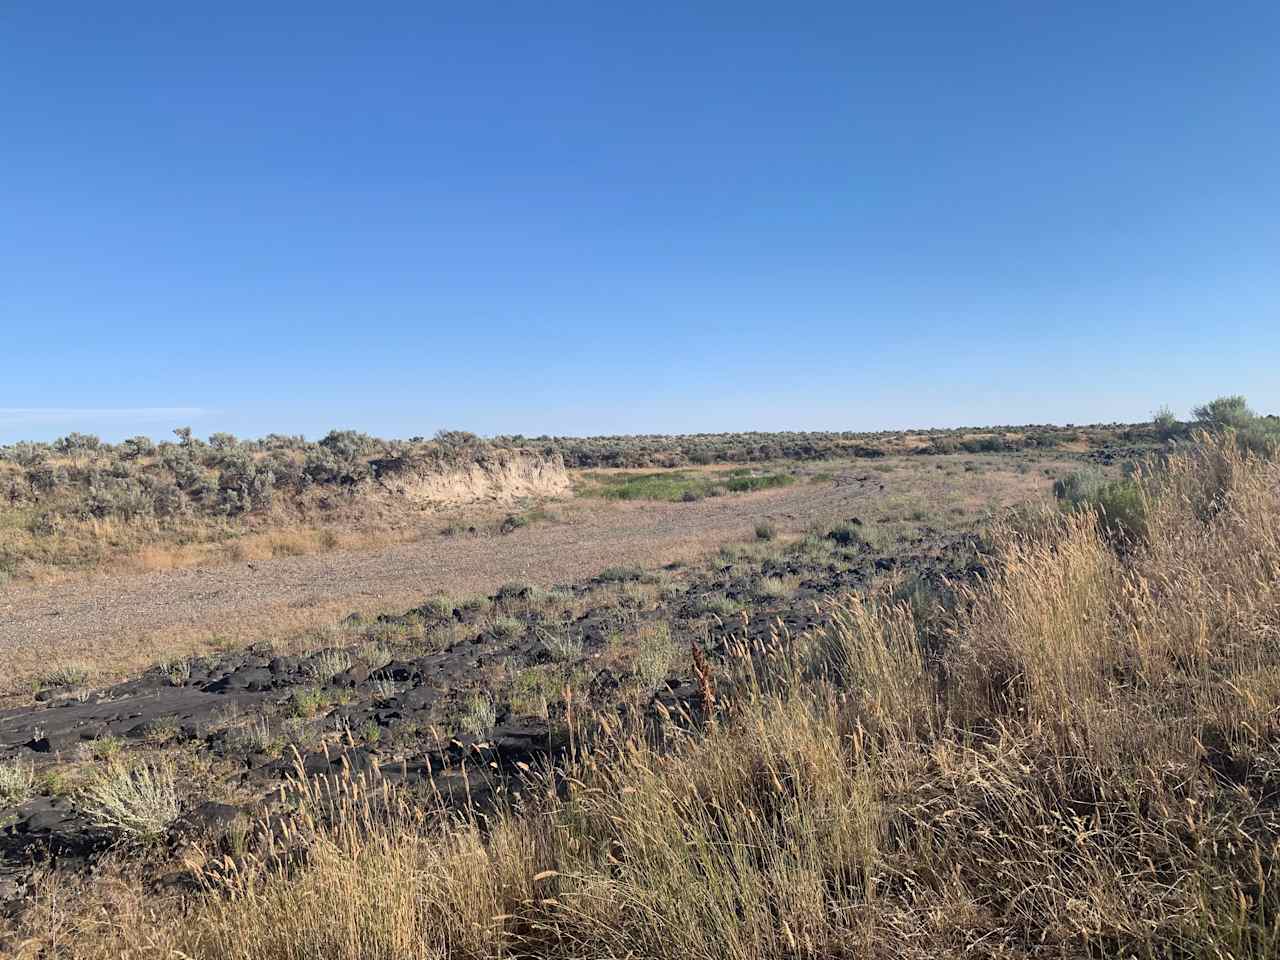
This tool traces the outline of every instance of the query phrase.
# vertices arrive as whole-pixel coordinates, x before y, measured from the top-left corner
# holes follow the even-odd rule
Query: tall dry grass
[[[998,535],[999,559],[984,582],[963,593],[942,637],[920,629],[910,606],[873,598],[841,601],[828,629],[739,651],[720,714],[696,725],[673,724],[660,739],[615,727],[590,750],[530,783],[520,808],[449,815],[375,782],[351,781],[334,797],[308,785],[287,871],[270,855],[206,867],[212,888],[177,924],[126,912],[80,939],[84,954],[210,958],[649,957],[694,958],[1015,956],[1268,958],[1280,954],[1280,730],[1280,466],[1242,456],[1233,443],[1208,441],[1141,479],[1148,540],[1115,553],[1096,517],[1082,514]]]

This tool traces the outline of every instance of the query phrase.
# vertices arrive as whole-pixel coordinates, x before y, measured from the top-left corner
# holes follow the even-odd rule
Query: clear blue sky
[[[446,426],[486,433],[593,433],[751,429],[866,429],[982,423],[1143,419],[1161,402],[1180,411],[1221,392],[1243,392],[1262,410],[1280,410],[1280,3],[781,3],[575,4],[14,2],[0,11],[0,441],[86,430],[112,438],[190,423],[196,431],[321,433],[335,425],[406,437]]]

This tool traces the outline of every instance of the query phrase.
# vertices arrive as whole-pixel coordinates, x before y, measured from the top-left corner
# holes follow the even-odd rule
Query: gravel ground
[[[438,592],[458,597],[492,592],[503,583],[517,580],[547,586],[586,579],[613,565],[655,566],[677,559],[691,559],[728,542],[751,539],[756,523],[767,519],[784,531],[801,531],[814,522],[874,513],[876,499],[886,497],[885,487],[916,491],[906,476],[888,478],[855,466],[842,479],[685,503],[576,501],[563,522],[540,522],[505,535],[434,536],[377,550],[334,552],[212,567],[156,572],[42,586],[10,585],[0,592],[0,663],[0,693],[10,692],[51,664],[79,658],[108,673],[131,669],[164,655],[312,627],[353,611],[372,612],[402,609]],[[960,485],[999,491],[999,499],[1010,503],[1031,493],[1037,481],[998,468]]]
[[[781,528],[802,528],[812,521],[851,509],[868,494],[855,485],[804,485],[686,503],[595,502],[580,504],[567,521],[538,523],[506,534],[439,536],[377,550],[288,557],[222,566],[156,572],[35,587],[9,585],[0,596],[0,650],[14,656],[20,651],[42,657],[90,638],[100,643],[131,635],[204,624],[212,628],[283,607],[301,609],[345,601],[355,610],[373,601],[446,593],[457,596],[493,591],[504,582],[520,580],[547,586],[589,578],[610,565],[654,565],[751,536],[756,522],[769,518]]]

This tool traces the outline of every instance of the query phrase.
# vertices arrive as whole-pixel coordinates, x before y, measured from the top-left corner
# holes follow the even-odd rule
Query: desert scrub
[[[163,836],[179,815],[179,803],[173,768],[164,761],[139,760],[131,763],[113,759],[96,773],[83,789],[78,805],[87,818],[96,826],[110,831],[123,839],[133,842],[147,842],[156,840]]]
[[[95,914],[88,936],[117,939],[93,955],[118,957],[130,943],[156,943],[155,955],[237,960],[443,956],[646,957],[656,959],[868,956],[956,957],[976,949],[1001,955],[1274,958],[1280,946],[1280,870],[1272,858],[1280,822],[1266,772],[1275,769],[1274,719],[1280,707],[1280,612],[1270,571],[1280,568],[1280,464],[1243,460],[1233,438],[1204,451],[1171,456],[1148,515],[1149,542],[1143,550],[1118,550],[1086,512],[1057,515],[1041,529],[994,532],[986,573],[955,606],[945,649],[924,650],[912,602],[874,594],[828,601],[823,626],[725,662],[744,678],[709,723],[658,744],[642,730],[565,757],[550,790],[528,791],[527,806],[445,818],[407,802],[351,802],[343,818],[326,817],[324,803],[304,802],[301,817],[313,825],[305,855],[289,873],[253,859],[163,924],[152,909]],[[1223,776],[1223,746],[1257,776]]]
[[[636,672],[646,686],[653,687],[663,680],[670,672],[678,653],[672,639],[669,623],[664,622],[652,622],[641,625],[636,640],[634,664]]]
[[[35,786],[34,766],[29,762],[25,762],[19,758],[0,761],[0,804],[10,804],[14,805],[22,803],[33,795]]]

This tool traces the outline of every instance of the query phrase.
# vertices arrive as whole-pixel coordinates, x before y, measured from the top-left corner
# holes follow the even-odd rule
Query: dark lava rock
[[[336,686],[345,687],[356,687],[366,682],[369,678],[369,668],[362,663],[357,661],[350,668],[334,677],[333,682]]]
[[[382,765],[379,769],[381,776],[386,780],[392,783],[411,783],[430,779],[433,773],[442,769],[442,763],[439,757],[428,757],[424,759],[406,760]]]
[[[597,700],[603,700],[620,688],[620,680],[610,669],[606,668],[596,673],[589,685],[588,691],[591,698]]]
[[[66,732],[64,733],[49,734],[29,742],[27,746],[32,750],[39,753],[47,753],[62,754],[74,751],[83,740],[78,732]]]
[[[441,696],[441,692],[434,688],[423,686],[417,686],[399,695],[394,701],[395,706],[402,711],[418,712],[428,709],[438,702]]]
[[[345,768],[355,773],[369,769],[373,764],[370,752],[363,747],[354,747],[339,751],[315,751],[304,756],[302,760],[302,770],[308,776],[331,775],[341,773]],[[259,769],[262,775],[273,775],[283,778],[297,773],[297,761],[291,758],[281,758]]]
[[[298,671],[300,662],[298,657],[291,657],[277,656],[272,659],[268,666],[271,673],[277,677],[291,674]]]
[[[271,689],[275,683],[275,677],[270,670],[264,667],[245,666],[237,669],[232,673],[210,685],[207,689],[211,692],[220,693],[232,690],[263,691]]]
[[[177,730],[177,724],[173,718],[156,718],[146,720],[131,727],[124,734],[131,739],[156,740],[166,739]]]
[[[420,679],[421,674],[417,664],[400,660],[393,660],[372,674],[372,678],[376,680],[391,680],[401,682]]]
[[[78,823],[78,817],[65,798],[36,797],[18,809],[18,828],[21,833],[52,833],[61,831]]]
[[[186,812],[176,821],[171,829],[171,835],[176,839],[199,836],[217,839],[225,835],[242,812],[241,808],[230,804],[211,801],[201,804]]]

